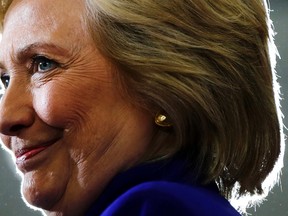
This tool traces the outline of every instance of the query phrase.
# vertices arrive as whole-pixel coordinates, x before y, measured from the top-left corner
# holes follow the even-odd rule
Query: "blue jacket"
[[[139,166],[131,169],[120,174],[113,179],[92,206],[85,216],[174,216],[238,216],[240,215],[230,204],[225,198],[221,196],[215,184],[200,186],[193,175],[186,166],[185,161],[178,158],[172,160],[160,161]]]

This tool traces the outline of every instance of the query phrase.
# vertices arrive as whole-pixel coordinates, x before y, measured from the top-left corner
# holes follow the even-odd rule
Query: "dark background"
[[[36,216],[42,215],[38,212],[35,212],[27,207],[21,198],[20,189],[20,177],[16,174],[14,165],[12,163],[9,155],[4,150],[0,149],[0,216]],[[271,0],[271,9],[273,10],[271,14],[277,34],[275,38],[276,44],[282,59],[278,59],[277,70],[280,77],[279,81],[282,87],[283,99],[281,103],[283,112],[287,117],[284,121],[284,125],[288,126],[288,48],[287,42],[288,36],[288,0]],[[249,210],[252,216],[288,216],[288,169],[284,167],[281,179],[282,185],[276,186],[267,198],[267,200],[261,206],[256,208],[256,213],[254,208]],[[285,164],[288,164],[287,154],[285,156]],[[288,153],[288,150],[285,151]]]

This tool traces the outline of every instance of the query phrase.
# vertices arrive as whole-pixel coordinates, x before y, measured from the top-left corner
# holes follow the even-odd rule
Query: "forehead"
[[[82,16],[85,11],[85,0],[13,0],[13,1],[8,10],[5,18],[4,22],[7,22],[7,19],[16,13],[16,17],[20,19],[35,21],[39,22],[46,21],[51,21],[50,25],[57,20],[59,22],[70,22],[68,21],[74,22]]]
[[[3,37],[1,43],[2,47],[4,43],[7,47],[10,44],[15,47],[21,48],[21,46],[25,46],[30,43],[45,43],[54,42],[62,45],[63,46],[68,46],[72,43],[77,43],[87,32],[84,24],[85,6],[83,0],[14,0],[6,14],[4,22]]]

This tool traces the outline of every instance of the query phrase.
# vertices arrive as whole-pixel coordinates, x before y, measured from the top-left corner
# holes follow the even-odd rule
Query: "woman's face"
[[[5,145],[13,153],[18,168],[23,174],[22,191],[24,196],[29,203],[55,213],[62,212],[68,215],[81,215],[103,189],[107,183],[116,173],[126,169],[136,163],[139,158],[145,151],[152,137],[153,123],[150,115],[127,101],[115,79],[112,66],[97,50],[92,40],[87,32],[83,18],[84,13],[84,0],[16,0],[10,7],[5,19],[3,36],[0,47],[0,69],[3,81],[7,88],[0,104],[0,127],[1,137]]]

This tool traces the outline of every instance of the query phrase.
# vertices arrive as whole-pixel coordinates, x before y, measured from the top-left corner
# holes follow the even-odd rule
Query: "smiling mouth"
[[[47,146],[43,146],[41,147],[28,149],[24,149],[20,150],[16,153],[16,162],[17,164],[22,162],[28,159],[33,157],[39,153],[49,147]]]
[[[34,147],[30,147],[18,149],[15,153],[16,161],[15,161],[18,168],[18,169],[24,173],[35,169],[45,161],[51,152],[51,148],[50,147],[54,145],[57,141],[59,139],[55,139],[48,142],[44,143],[40,145],[35,145]]]

